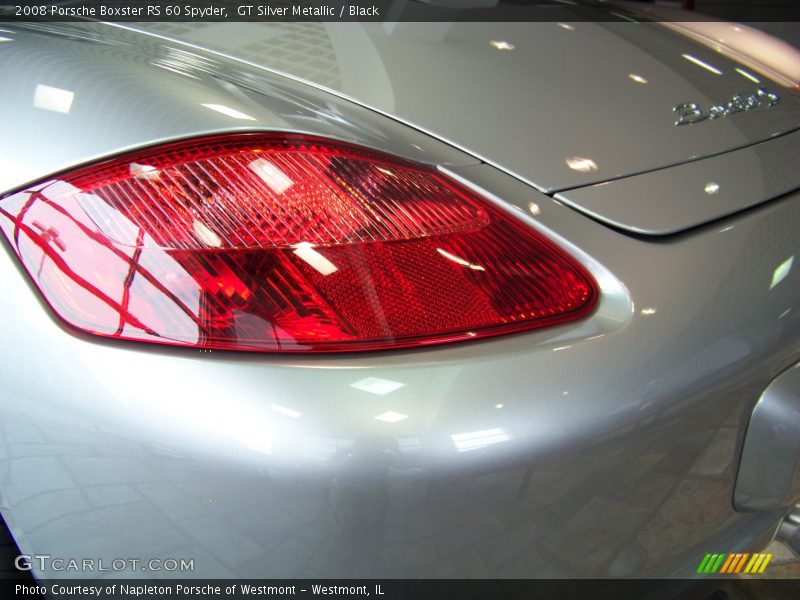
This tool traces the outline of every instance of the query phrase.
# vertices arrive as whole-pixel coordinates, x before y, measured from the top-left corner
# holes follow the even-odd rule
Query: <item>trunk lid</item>
[[[743,26],[716,22],[706,35],[698,22],[687,28],[659,23],[603,22],[456,23],[270,23],[142,24],[148,31],[228,54],[331,90],[441,138],[551,194],[657,170],[750,146],[800,128],[800,105],[794,85],[747,50],[773,44],[768,55],[797,72],[800,54],[787,44]],[[695,102],[701,110],[735,101],[736,95],[755,104],[752,109],[678,126],[675,106]],[[743,34],[732,47],[719,32]],[[777,103],[758,93],[760,87],[779,97]],[[637,199],[640,210],[647,210],[647,197]]]
[[[658,23],[603,22],[465,23],[326,23],[146,24],[145,28],[268,67],[333,90],[447,140],[515,174],[548,193],[665,167],[746,146],[800,127],[800,105],[787,89],[753,69]],[[778,104],[688,125],[676,126],[676,105],[693,101],[703,108],[755,93],[760,86],[780,95]]]

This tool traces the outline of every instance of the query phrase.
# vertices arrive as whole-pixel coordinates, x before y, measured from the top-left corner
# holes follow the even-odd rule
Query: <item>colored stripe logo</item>
[[[762,574],[773,557],[773,554],[753,553],[717,553],[715,554],[706,554],[697,569],[697,573],[706,574],[736,574],[740,573],[751,574]]]

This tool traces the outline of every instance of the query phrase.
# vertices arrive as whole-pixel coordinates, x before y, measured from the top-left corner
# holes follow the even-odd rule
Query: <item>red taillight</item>
[[[341,143],[290,136],[239,134],[182,142],[134,153],[81,169],[0,200],[0,226],[48,303],[69,324],[91,333],[116,338],[220,349],[276,351],[339,351],[395,348],[452,341],[534,328],[577,319],[592,310],[597,295],[594,281],[578,263],[535,231],[433,169]]]

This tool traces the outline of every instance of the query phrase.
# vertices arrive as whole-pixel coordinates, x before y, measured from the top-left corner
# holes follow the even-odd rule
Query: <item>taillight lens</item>
[[[460,340],[541,327],[579,318],[592,310],[597,294],[594,281],[578,263],[537,232],[433,169],[343,143],[285,135],[241,134],[198,139],[140,151],[74,171],[0,200],[0,227],[50,306],[68,324],[90,333],[115,338],[219,349],[274,351],[340,351],[395,348]]]

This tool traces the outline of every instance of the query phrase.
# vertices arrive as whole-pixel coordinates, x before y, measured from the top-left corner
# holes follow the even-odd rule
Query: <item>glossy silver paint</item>
[[[577,187],[693,160],[755,143],[800,127],[800,101],[786,90],[785,80],[776,81],[714,49],[699,43],[660,24],[623,22],[571,23],[437,23],[289,24],[241,23],[233,30],[230,24],[137,24],[131,26],[229,54],[326,88],[441,137],[547,192]],[[746,96],[764,85],[780,95],[782,102],[767,110],[754,110],[701,126],[675,127],[674,106],[690,100],[706,107],[738,95]],[[799,60],[797,51],[786,60]],[[286,45],[284,52],[270,49]]]
[[[410,129],[356,105],[285,78],[277,78],[223,58],[195,53],[178,45],[159,44],[140,35],[109,27],[66,25],[22,26],[2,48],[0,74],[6,81],[16,82],[3,93],[3,110],[16,116],[5,124],[0,143],[0,190],[6,191],[41,178],[43,174],[61,171],[77,164],[139,147],[190,136],[235,131],[287,131],[315,134],[368,146],[424,163],[477,163],[476,159],[428,136],[413,135]],[[56,102],[46,104],[52,89],[69,94],[70,102],[67,112]],[[114,32],[114,37],[100,35],[98,31]]]
[[[735,505],[742,510],[770,510],[793,507],[800,499],[800,438],[797,434],[800,429],[800,362],[783,373],[767,387],[756,405],[747,430],[734,496]]]
[[[658,235],[677,233],[780,197],[800,187],[800,132],[794,132],[771,140],[709,158],[626,178],[562,192],[554,196],[562,202],[602,222],[636,233]]]
[[[0,52],[0,77],[20,83],[0,99],[5,113],[29,116],[0,141],[4,177],[20,182],[108,153],[161,139],[243,127],[214,115],[203,104],[223,104],[259,119],[253,125],[350,139],[432,163],[475,188],[555,239],[586,263],[602,287],[598,311],[582,322],[519,335],[415,351],[305,357],[206,352],[100,340],[66,330],[49,314],[6,247],[0,253],[0,331],[1,509],[23,552],[73,558],[194,558],[199,577],[422,577],[690,576],[708,549],[737,551],[759,546],[773,533],[786,510],[736,511],[733,505],[734,481],[748,419],[766,386],[800,357],[800,275],[795,265],[800,246],[800,194],[793,192],[762,206],[659,241],[622,235],[511,176],[513,165],[499,168],[332,94],[195,49],[100,26],[85,26],[73,35],[105,36],[88,42],[19,30]],[[37,84],[78,92],[67,114],[30,108]],[[723,134],[705,149],[752,141],[721,122]],[[495,35],[494,26],[458,25],[464,40]],[[628,52],[629,70],[647,57]],[[38,570],[39,577],[80,575]],[[392,423],[382,418],[389,411],[404,417]],[[55,60],[71,69],[49,70]],[[660,167],[674,153],[657,156]]]

